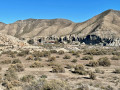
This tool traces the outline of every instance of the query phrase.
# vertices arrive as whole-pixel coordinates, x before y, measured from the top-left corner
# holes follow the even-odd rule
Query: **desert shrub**
[[[69,69],[74,68],[74,65],[70,64],[66,64],[65,68]]]
[[[18,55],[16,56],[25,56],[24,53],[20,52],[16,54]]]
[[[110,66],[111,64],[110,60],[106,57],[103,57],[98,60],[100,66]]]
[[[88,73],[86,72],[83,65],[81,64],[78,65],[77,64],[74,68],[74,69],[73,73],[77,73],[81,75],[84,75]]]
[[[18,77],[14,69],[12,68],[7,68],[9,69],[5,72],[4,76],[4,80],[11,81],[17,80],[18,78]]]
[[[107,50],[99,49],[92,49],[88,50],[84,50],[84,54],[87,55],[106,55],[107,54]]]
[[[42,75],[41,78],[47,78],[47,75]]]
[[[11,64],[12,61],[10,60],[3,60],[5,61],[1,61],[0,63],[3,64]]]
[[[34,62],[34,63],[30,65],[30,68],[36,68],[43,67],[43,65],[39,62],[38,61]]]
[[[61,66],[59,64],[54,62],[50,62],[50,63],[46,65],[50,66]]]
[[[28,60],[33,60],[34,57],[31,55],[30,55],[25,59]]]
[[[93,58],[93,56],[86,56],[82,57],[82,60],[92,60]]]
[[[51,53],[57,53],[57,51],[55,50],[50,50]]]
[[[70,62],[76,63],[77,61],[77,59],[74,59]]]
[[[35,77],[32,75],[26,75],[22,77],[21,80],[23,82],[32,82],[30,81],[34,80]]]
[[[114,55],[111,59],[112,60],[119,60],[120,58],[120,56],[118,56]]]
[[[13,64],[9,67],[12,68],[16,71],[19,72],[24,71],[24,68],[22,64],[20,63],[16,63],[18,64]]]
[[[59,56],[56,56],[56,58],[59,58]]]
[[[79,52],[77,51],[72,51],[72,53],[71,51],[72,55],[79,56]]]
[[[68,55],[66,55],[62,58],[65,59],[70,59],[72,57]]]
[[[52,54],[48,51],[44,51],[44,57],[47,57],[51,55]]]
[[[2,75],[0,73],[0,83],[2,83]]]
[[[24,85],[23,90],[70,90],[70,89],[67,83],[64,81],[52,80],[48,81],[44,79],[40,79],[37,81],[35,81],[28,85]]]
[[[43,52],[35,51],[33,53],[34,58],[35,57],[44,57],[44,53]]]
[[[37,61],[41,61],[43,60],[39,57],[34,57],[34,60]]]
[[[60,55],[64,54],[64,52],[65,51],[61,50],[59,51],[58,52],[59,56]]]
[[[120,74],[120,68],[116,68],[113,72],[119,74]]]
[[[65,73],[65,69],[63,67],[59,66],[55,66],[54,68],[53,66],[52,72],[55,73]]]
[[[53,56],[48,58],[48,62],[52,62],[56,60],[57,59]]]
[[[89,75],[90,79],[96,80],[94,79],[96,79],[96,75],[92,72],[89,72]]]
[[[22,62],[18,59],[14,59],[12,62],[12,64],[20,63]]]
[[[89,86],[87,84],[79,83],[78,86],[80,88],[75,89],[78,90],[89,90]]]
[[[2,69],[2,67],[0,67],[0,72]]]
[[[86,65],[89,65],[87,66],[95,67],[99,66],[99,62],[96,60],[92,60],[88,62],[90,63]]]

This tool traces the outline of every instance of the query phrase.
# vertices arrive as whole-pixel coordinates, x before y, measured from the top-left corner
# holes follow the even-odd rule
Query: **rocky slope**
[[[120,32],[120,11],[112,10],[108,10],[96,16],[89,20],[82,23],[75,23],[71,21],[64,19],[54,19],[50,20],[44,19],[33,19],[21,20],[14,22],[16,23],[8,24],[0,23],[0,33],[2,33],[14,36],[20,38],[25,38],[29,37],[30,38],[38,36],[45,36],[54,35],[59,36],[70,35],[74,34],[78,36],[78,37],[85,38],[90,36],[88,35],[93,35],[94,37],[92,38],[97,38],[99,37],[101,39],[110,39],[119,38]]]

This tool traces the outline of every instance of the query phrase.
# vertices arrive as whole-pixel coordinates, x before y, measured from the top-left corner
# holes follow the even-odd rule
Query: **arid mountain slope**
[[[120,11],[112,10],[108,10],[96,16],[89,20],[82,23],[75,23],[71,21],[63,19],[54,19],[50,20],[44,19],[34,19],[20,20],[14,23],[10,24],[8,24],[0,23],[0,33],[2,33],[14,36],[19,38],[22,37],[27,38],[25,37],[30,37],[30,38],[38,36],[47,36],[51,35],[62,36],[72,34],[74,34],[80,37],[86,37],[88,35],[95,35],[100,37],[101,38],[118,38],[120,34]]]

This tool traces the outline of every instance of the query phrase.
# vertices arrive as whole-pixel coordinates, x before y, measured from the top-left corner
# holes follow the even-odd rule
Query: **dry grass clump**
[[[63,58],[64,59],[70,59],[71,57],[71,56],[66,54]]]
[[[20,72],[24,71],[24,68],[22,64],[20,63],[16,63],[18,64],[13,64],[9,67],[11,68],[18,72]]]
[[[60,55],[64,54],[64,52],[65,51],[61,50],[59,51],[58,52],[59,56]]]
[[[108,52],[108,50],[103,49],[105,50],[101,49],[91,49],[89,50],[85,50],[83,51],[85,55],[106,55]]]
[[[28,82],[28,83],[34,80],[35,78],[35,76],[31,75],[26,75],[22,77],[21,80],[23,82]]]
[[[55,50],[50,50],[51,53],[57,53],[57,51]]]
[[[95,73],[99,73],[104,74],[105,72],[104,71],[99,69],[100,68],[96,68],[95,71]]]
[[[59,66],[54,66],[52,70],[53,73],[65,73],[65,69],[63,67]]]
[[[1,61],[0,63],[3,64],[11,64],[12,61],[10,60],[3,60],[5,61]]]
[[[113,60],[120,60],[120,56],[115,55],[110,59]]]
[[[40,80],[34,82],[28,85],[24,85],[23,90],[70,90],[70,89],[67,83],[64,81],[52,80],[48,81],[44,79],[40,79]]]
[[[85,70],[84,66],[81,64],[77,65],[74,67],[74,69],[73,73],[77,73],[81,75],[86,75],[87,73]]]
[[[113,72],[117,74],[120,74],[120,68],[116,68]]]
[[[34,56],[33,55],[29,55],[26,59],[27,60],[33,60]]]
[[[99,62],[96,60],[92,60],[88,62],[90,63],[88,64],[86,65],[88,66],[95,67],[99,66]]]
[[[74,65],[72,64],[66,64],[65,68],[70,69],[74,68]]]
[[[45,78],[43,79],[47,78],[47,75],[41,75],[41,78]]]
[[[44,51],[40,52],[38,51],[34,51],[33,54],[34,57],[47,57],[51,55],[52,54],[48,51]]]
[[[73,59],[71,62],[75,63],[79,60],[76,59]]]
[[[90,56],[86,56],[82,57],[82,60],[93,60],[93,56],[89,55]]]
[[[48,58],[48,62],[54,62],[56,59],[57,58],[53,56]]]
[[[18,59],[14,59],[12,62],[12,64],[20,63],[22,62]]]
[[[91,72],[89,72],[89,75],[90,79],[95,80],[96,78],[96,77],[95,73]]]
[[[110,60],[106,57],[103,57],[98,60],[100,66],[110,66],[111,64]]]
[[[44,66],[39,62],[37,61],[35,62],[29,66],[31,67],[29,68],[39,68]]]

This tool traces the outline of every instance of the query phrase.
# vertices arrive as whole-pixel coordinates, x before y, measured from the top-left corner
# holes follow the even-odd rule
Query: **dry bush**
[[[33,60],[34,56],[33,58],[33,55],[29,55],[26,59],[27,60]]]
[[[95,71],[95,73],[99,73],[104,74],[104,71],[99,69],[100,68],[96,68]]]
[[[72,64],[66,64],[65,68],[70,69],[74,68],[74,65]]]
[[[93,60],[93,56],[89,56],[91,55],[82,57],[81,61],[82,60]]]
[[[111,59],[112,60],[120,60],[120,56],[118,56],[114,55]]]
[[[5,61],[1,61],[0,63],[3,64],[11,64],[12,61],[10,60],[3,60]]]
[[[63,58],[64,59],[70,59],[71,57],[71,56],[66,54]]]
[[[47,75],[41,75],[41,78],[47,78]]]
[[[29,66],[31,67],[29,68],[39,68],[44,66],[39,62],[37,61],[35,62]]]
[[[55,50],[50,50],[51,53],[57,53],[57,51]]]
[[[81,64],[77,65],[74,67],[74,69],[73,73],[77,73],[81,75],[86,75],[87,73],[85,70],[84,66]]]
[[[48,58],[48,62],[54,62],[56,59],[57,58],[53,56]]]
[[[64,54],[64,52],[65,51],[61,50],[59,51],[58,52],[59,56],[60,55]]]
[[[52,54],[48,51],[43,51],[44,55],[44,57],[48,57]]]
[[[28,85],[24,85],[23,90],[70,90],[70,89],[68,85],[65,81],[60,81],[54,80],[46,81],[45,79],[41,79],[39,80],[34,82]]]
[[[119,74],[120,74],[120,68],[116,68],[113,72]]]
[[[0,67],[0,72],[2,69],[2,67]]]
[[[96,60],[92,60],[88,62],[90,63],[86,65],[89,65],[87,66],[95,67],[99,66],[99,62]]]
[[[44,57],[44,53],[43,52],[35,51],[33,53],[34,58],[35,57]]]
[[[9,69],[5,72],[4,76],[4,80],[11,81],[17,80],[18,78],[18,77],[14,69],[12,68],[7,68]]]
[[[111,64],[110,60],[106,57],[103,57],[98,60],[100,66],[110,66]]]
[[[76,59],[73,59],[71,62],[75,63],[79,60]]]
[[[22,62],[18,59],[14,59],[12,62],[12,64],[20,63]]]
[[[92,72],[89,72],[89,75],[90,79],[96,80],[94,79],[96,79],[96,75]]]
[[[34,80],[36,78],[32,75],[26,75],[22,77],[21,80],[23,82],[30,82]]]
[[[24,68],[22,64],[20,63],[16,63],[18,64],[13,64],[9,67],[12,68],[16,71],[19,72],[24,71]]]
[[[54,68],[53,66],[52,72],[55,73],[65,73],[65,69],[63,67],[59,66],[55,66]]]

